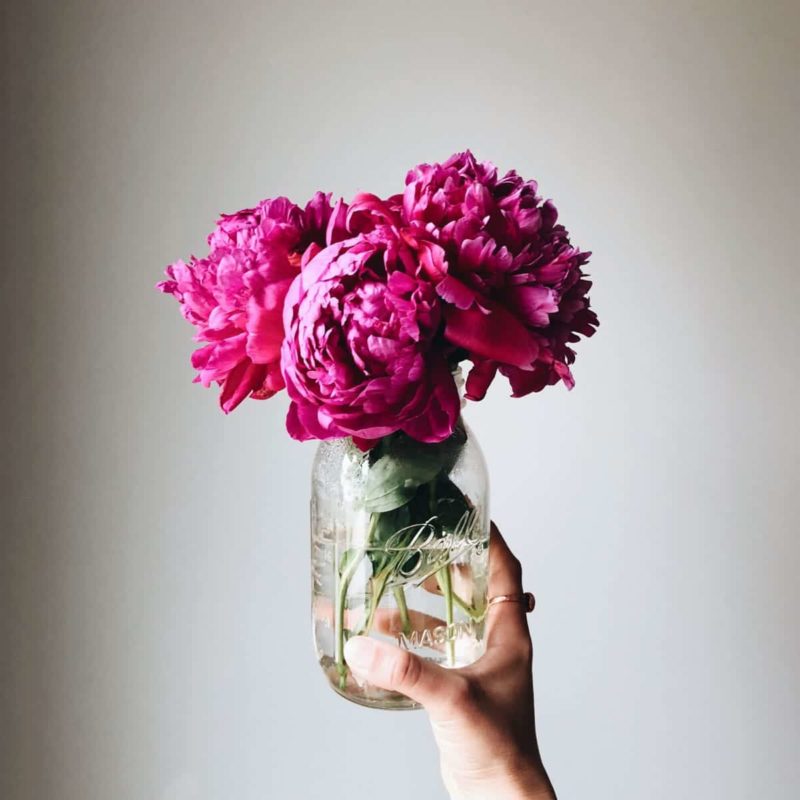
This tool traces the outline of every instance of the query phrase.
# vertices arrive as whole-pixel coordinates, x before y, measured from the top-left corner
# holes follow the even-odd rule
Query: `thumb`
[[[346,642],[344,650],[345,659],[354,674],[381,688],[401,693],[431,710],[446,703],[453,694],[460,676],[398,647],[364,636],[356,636]]]

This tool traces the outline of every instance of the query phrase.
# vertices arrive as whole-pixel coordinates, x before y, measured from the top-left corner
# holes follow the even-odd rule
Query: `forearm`
[[[546,774],[541,769],[527,768],[523,770],[510,773],[488,790],[481,800],[531,800],[556,800],[556,796]]]
[[[528,763],[523,763],[507,766],[491,775],[456,776],[448,773],[443,764],[442,775],[451,800],[556,800],[556,795],[545,771],[541,766]]]

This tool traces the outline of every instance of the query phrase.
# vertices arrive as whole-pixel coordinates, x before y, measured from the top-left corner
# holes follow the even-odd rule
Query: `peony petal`
[[[342,432],[334,427],[323,425],[320,421],[320,415],[316,408],[292,401],[288,410],[286,422],[287,430],[292,438],[301,441],[306,441],[312,439],[318,439],[322,440],[341,436]]]
[[[372,449],[379,440],[380,439],[372,439],[359,436],[352,436],[352,441],[360,451],[367,452]]]
[[[359,193],[353,199],[347,210],[346,217],[346,229],[352,233],[359,233],[371,230],[378,224],[396,226],[400,224],[399,216],[388,203],[372,193]]]
[[[553,362],[538,361],[532,370],[521,370],[515,367],[500,366],[500,371],[508,378],[511,385],[513,397],[518,398],[534,392],[538,392],[550,385],[554,385],[562,379],[558,371],[566,366],[562,364],[558,370]]]
[[[330,245],[342,241],[350,236],[347,229],[348,206],[341,197],[335,205],[328,221],[325,238],[325,244]]]
[[[431,443],[440,442],[448,438],[452,433],[461,411],[461,405],[457,386],[448,366],[444,359],[439,359],[430,367],[429,375],[433,388],[429,401],[423,413],[402,426],[402,431],[419,441]]]
[[[421,275],[426,276],[433,281],[439,280],[446,275],[448,268],[444,249],[438,245],[423,240],[418,243],[418,255]]]
[[[553,368],[559,376],[569,391],[574,388],[575,384],[574,378],[568,366],[560,361],[554,361]]]
[[[223,383],[222,390],[219,401],[223,412],[227,414],[234,410],[250,393],[261,387],[266,373],[266,368],[261,365],[255,365],[248,359],[244,359],[229,372]]]
[[[467,350],[470,354],[523,368],[531,368],[538,352],[537,344],[524,325],[513,315],[501,306],[491,305],[487,314],[476,308],[464,310],[450,307],[445,308],[445,337],[454,344]]]
[[[306,205],[303,214],[304,242],[309,243],[313,242],[322,245],[326,243],[326,231],[329,224],[332,211],[330,202],[331,194],[317,191],[312,198]]]
[[[246,334],[242,333],[230,338],[210,344],[195,351],[192,355],[192,365],[197,369],[210,370],[220,373],[226,373],[234,368],[246,355],[245,350]]]
[[[476,303],[477,299],[476,293],[462,282],[451,275],[445,275],[443,279],[436,285],[436,291],[442,299],[460,309],[465,310],[470,308]]]
[[[279,360],[284,336],[282,317],[282,309],[270,310],[254,306],[248,310],[246,350],[247,354],[255,364],[268,364]]]
[[[490,360],[478,360],[474,364],[469,373],[466,381],[465,396],[469,399],[475,401],[480,401],[485,397],[486,393],[496,374],[498,368],[497,363]]]
[[[514,288],[503,294],[503,301],[517,316],[530,326],[535,327],[546,327],[550,321],[549,315],[558,312],[559,308],[555,292],[547,287],[531,285],[523,285]]]

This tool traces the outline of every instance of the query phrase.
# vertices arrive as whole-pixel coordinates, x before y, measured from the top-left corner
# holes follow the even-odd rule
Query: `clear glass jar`
[[[483,654],[488,581],[489,491],[485,460],[471,430],[460,420],[450,438],[439,444],[423,444],[399,433],[380,440],[368,453],[361,452],[349,438],[321,442],[313,465],[311,506],[312,604],[314,639],[318,660],[333,689],[348,699],[373,708],[398,709],[418,707],[410,698],[357,681],[348,669],[342,651],[348,637],[363,634],[389,641],[448,668],[471,664]]]

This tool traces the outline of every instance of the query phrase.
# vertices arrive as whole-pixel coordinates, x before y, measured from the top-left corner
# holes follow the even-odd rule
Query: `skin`
[[[442,777],[452,800],[554,800],[556,796],[541,760],[536,736],[532,674],[532,644],[523,604],[514,602],[492,604],[487,622],[487,651],[480,660],[467,668],[447,669],[423,660],[406,650],[366,637],[352,637],[345,646],[345,657],[351,670],[361,679],[383,688],[400,692],[423,705],[429,715],[439,752]],[[522,594],[522,573],[520,565],[493,524],[491,533],[489,595]]]

